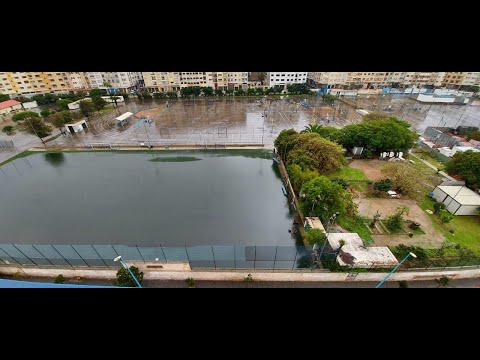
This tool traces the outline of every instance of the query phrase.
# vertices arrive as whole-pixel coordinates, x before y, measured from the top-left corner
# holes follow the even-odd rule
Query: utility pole
[[[33,126],[30,121],[30,117],[27,117],[26,119],[30,125],[32,129],[36,135],[42,142],[42,143],[46,149],[46,145],[42,138],[40,137]]]

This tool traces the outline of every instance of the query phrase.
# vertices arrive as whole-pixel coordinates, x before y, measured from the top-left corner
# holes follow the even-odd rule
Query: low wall
[[[338,273],[322,271],[290,272],[252,271],[196,271],[192,270],[180,271],[149,270],[144,271],[144,280],[184,280],[189,277],[195,280],[229,281],[242,281],[250,273],[255,281],[275,281],[282,282],[295,281],[299,282],[358,281],[381,281],[388,273]],[[106,279],[114,279],[116,276],[116,270],[70,268],[66,269],[58,268],[39,268],[17,267],[8,267],[0,266],[0,274],[7,275],[12,275],[19,273],[24,276],[41,277],[46,277],[53,278],[61,274],[67,278]],[[445,276],[451,279],[457,279],[480,278],[480,268],[475,267],[470,269],[458,270],[443,269],[436,271],[400,271],[393,274],[387,281],[410,281],[431,280]]]

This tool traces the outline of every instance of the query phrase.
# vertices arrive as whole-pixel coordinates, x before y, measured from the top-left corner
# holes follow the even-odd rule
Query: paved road
[[[365,282],[361,281],[353,282],[254,282],[250,283],[227,281],[223,282],[213,281],[195,281],[195,288],[374,288],[378,282]],[[154,281],[144,281],[143,286],[147,288],[187,288],[185,281],[171,281],[156,280]],[[466,279],[454,280],[449,283],[448,288],[480,288],[480,278],[475,279]],[[438,284],[433,281],[408,281],[408,287],[413,288],[438,288]],[[86,285],[111,285],[111,281],[87,279],[83,279],[78,281],[70,281],[67,283]],[[4,276],[5,279],[21,280],[35,282],[53,282],[53,279],[45,278],[15,278]],[[399,288],[398,282],[387,282],[381,287],[390,288]]]

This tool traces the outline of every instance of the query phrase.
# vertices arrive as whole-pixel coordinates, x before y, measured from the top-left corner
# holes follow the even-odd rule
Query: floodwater
[[[18,159],[0,167],[0,244],[110,244],[148,246],[164,245],[168,246],[233,244],[248,245],[296,245],[288,230],[292,227],[293,216],[282,190],[282,183],[277,166],[272,160],[272,152],[264,150],[205,150],[201,151],[166,151],[154,153],[124,153],[102,152],[70,153],[41,153]]]

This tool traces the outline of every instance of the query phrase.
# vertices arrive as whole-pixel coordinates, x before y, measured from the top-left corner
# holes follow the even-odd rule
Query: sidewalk
[[[436,171],[438,171],[438,168],[426,161],[418,157],[412,153],[410,153],[408,154],[414,157],[418,160],[422,162],[431,168]],[[457,180],[447,174],[443,171],[438,172],[438,173],[449,180],[454,181],[456,181]]]

